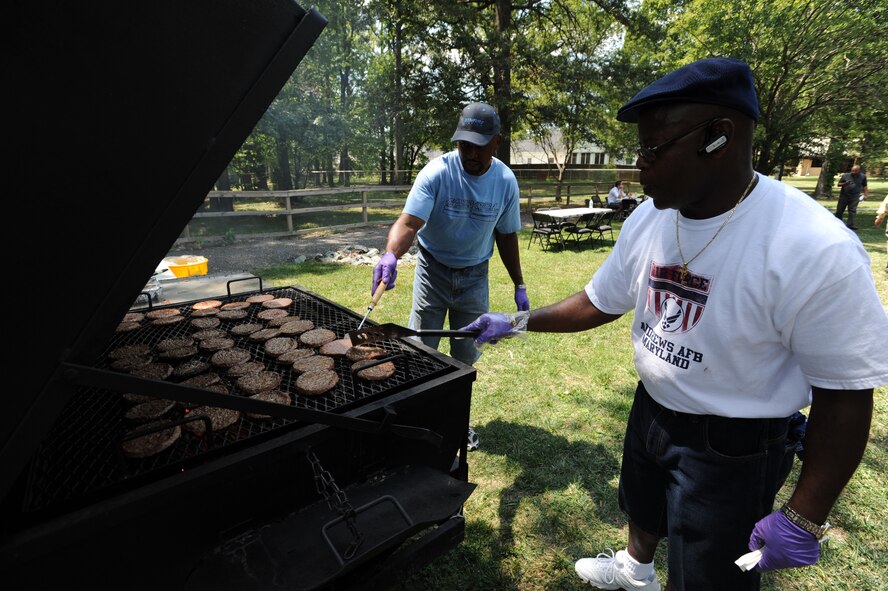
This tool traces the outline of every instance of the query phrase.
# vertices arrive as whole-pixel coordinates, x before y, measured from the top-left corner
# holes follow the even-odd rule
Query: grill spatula
[[[392,323],[386,323],[352,331],[347,334],[351,341],[353,346],[397,338],[413,336],[419,337],[426,336],[435,336],[457,338],[475,338],[481,334],[480,330],[461,331],[457,330],[422,330],[412,329]]]

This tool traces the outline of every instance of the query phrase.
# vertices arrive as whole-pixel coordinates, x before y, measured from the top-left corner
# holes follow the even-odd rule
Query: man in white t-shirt
[[[674,590],[715,589],[733,591],[760,589],[760,572],[813,564],[819,557],[819,545],[830,510],[858,466],[867,443],[875,387],[888,383],[888,357],[882,354],[888,323],[871,275],[869,258],[859,239],[836,218],[800,191],[752,170],[752,140],[759,109],[751,71],[745,63],[728,58],[708,58],[677,69],[642,90],[619,110],[617,120],[638,124],[640,182],[649,198],[626,220],[612,252],[583,290],[566,299],[527,314],[486,313],[465,328],[481,328],[477,343],[492,343],[523,331],[568,332],[591,329],[633,312],[632,337],[639,382],[626,430],[618,499],[629,520],[627,549],[577,561],[575,571],[597,589],[661,590],[652,562],[660,539],[668,539],[668,586]],[[773,511],[775,497],[790,471],[796,445],[787,439],[796,412],[810,406],[802,466],[796,486],[783,508]],[[744,572],[733,561],[756,548],[763,554],[755,569]]]

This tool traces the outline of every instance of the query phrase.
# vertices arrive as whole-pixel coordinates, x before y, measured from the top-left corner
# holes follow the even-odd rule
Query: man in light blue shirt
[[[489,310],[488,263],[493,254],[494,242],[515,287],[515,300],[518,311],[530,309],[521,269],[517,233],[521,227],[518,184],[513,172],[501,161],[493,156],[499,146],[501,126],[497,111],[487,103],[470,103],[461,113],[453,139],[458,148],[433,160],[420,171],[399,217],[388,233],[386,252],[373,270],[372,292],[382,281],[388,290],[395,286],[397,260],[417,241],[419,249],[409,327],[415,329],[442,329],[447,315],[452,329],[462,327]],[[452,339],[451,356],[471,366],[481,354],[470,339]],[[422,337],[424,344],[437,349],[440,337]]]

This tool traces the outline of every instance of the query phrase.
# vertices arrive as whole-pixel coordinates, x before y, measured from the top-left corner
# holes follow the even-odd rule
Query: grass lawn
[[[466,538],[460,546],[409,578],[397,590],[451,591],[464,589],[541,591],[589,589],[573,572],[573,561],[608,548],[624,548],[627,524],[617,505],[617,486],[624,428],[637,380],[630,339],[631,313],[616,322],[591,331],[572,334],[532,334],[487,348],[478,363],[473,395],[471,424],[480,436],[480,449],[469,454],[469,480],[479,486],[465,504]],[[870,441],[863,462],[830,516],[834,528],[816,566],[766,574],[764,590],[857,591],[883,589],[888,568],[888,509],[885,474],[888,467],[888,388],[878,388]],[[612,250],[609,246],[575,252],[543,253],[536,244],[528,250],[529,228],[521,234],[521,258],[532,304],[538,308],[579,291]],[[371,268],[306,263],[256,271],[271,285],[298,285],[363,314],[369,301]],[[873,227],[874,210],[888,189],[888,179],[871,179],[871,198],[859,208],[859,234],[869,251],[880,297],[888,310],[885,230]],[[387,292],[373,312],[373,321],[407,324],[414,268],[400,265],[397,289]],[[496,255],[491,265],[491,309],[514,310],[510,280]],[[666,546],[662,543],[655,563],[662,583],[666,580]],[[778,504],[788,496],[798,474],[795,470],[778,497]],[[885,349],[858,352],[862,355],[885,355]],[[806,179],[786,179],[805,188]],[[825,207],[834,208],[836,202],[822,201]]]

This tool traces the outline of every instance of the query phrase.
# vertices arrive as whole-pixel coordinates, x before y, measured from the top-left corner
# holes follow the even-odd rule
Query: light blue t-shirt
[[[500,160],[493,158],[490,168],[481,176],[470,175],[463,170],[458,151],[454,150],[434,159],[421,170],[407,198],[403,212],[418,217],[426,222],[417,235],[420,245],[441,263],[449,267],[460,268],[475,265],[490,259],[493,253],[494,231],[504,234],[517,232],[521,229],[519,187],[513,172]]]

